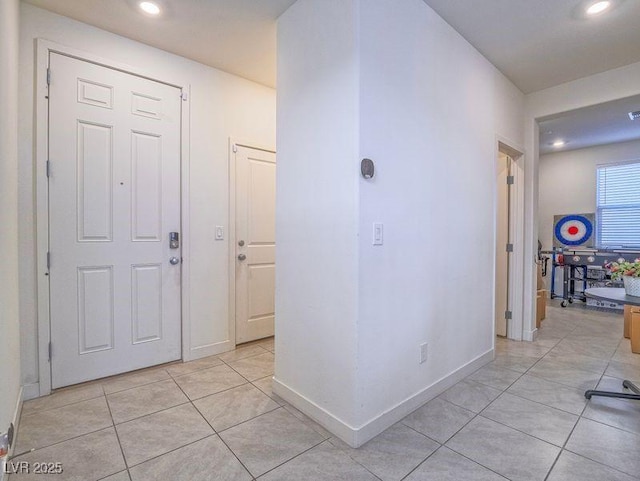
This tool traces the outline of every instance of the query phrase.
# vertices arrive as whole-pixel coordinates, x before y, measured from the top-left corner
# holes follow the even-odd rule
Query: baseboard
[[[196,347],[191,349],[187,356],[184,356],[184,362],[191,361],[227,352],[235,348],[235,343],[231,340],[227,340],[221,342],[209,344],[202,346]]]
[[[355,447],[357,429],[344,421],[338,418],[279,380],[274,375],[272,383],[272,387],[273,393],[277,395],[310,417],[333,434],[351,446]]]
[[[27,384],[22,386],[23,394],[23,399],[24,401],[37,398],[41,396],[39,383],[35,382],[37,383],[33,383]]]
[[[421,406],[494,359],[494,350],[493,348],[422,390],[368,421],[359,427],[353,427],[330,413],[279,380],[274,376],[273,383],[273,392],[313,419],[339,438],[354,448],[361,446]]]
[[[523,340],[526,341],[535,341],[537,338],[538,333],[538,329],[536,328],[530,331],[525,330],[523,333]]]
[[[9,449],[8,454],[5,458],[0,458],[0,481],[4,481],[9,476],[5,472],[5,462],[10,459],[13,455],[15,448],[17,440],[17,434],[19,429],[19,425],[23,403],[23,399],[24,391],[23,387],[20,387],[16,404],[14,411],[13,419],[14,431],[14,438],[12,444]]]

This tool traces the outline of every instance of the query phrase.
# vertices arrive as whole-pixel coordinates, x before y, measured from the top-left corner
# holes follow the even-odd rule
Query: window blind
[[[640,247],[640,160],[639,162],[602,166],[597,168],[597,237],[598,245],[602,247]]]

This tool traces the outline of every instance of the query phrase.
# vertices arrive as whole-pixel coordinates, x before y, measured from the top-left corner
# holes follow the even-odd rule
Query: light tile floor
[[[523,343],[497,339],[495,360],[435,398],[359,449],[352,449],[271,392],[274,354],[273,339],[263,340],[225,354],[184,364],[171,364],[61,390],[48,397],[25,402],[15,452],[35,450],[19,456],[12,462],[63,462],[63,475],[11,475],[11,480],[145,481],[158,480],[187,481],[224,480],[314,481],[475,480],[571,481],[588,479],[614,481],[640,479],[640,402],[601,398],[586,401],[583,390],[596,387],[621,391],[622,377],[640,382],[640,355],[631,354],[629,341],[622,338],[622,315],[585,310],[580,304],[563,309],[552,302],[536,343]]]

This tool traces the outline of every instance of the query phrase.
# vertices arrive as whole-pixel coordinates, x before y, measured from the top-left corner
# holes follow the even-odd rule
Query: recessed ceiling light
[[[559,141],[555,141],[552,145],[553,147],[558,148],[563,147],[566,143],[566,142],[562,140],[557,140]]]
[[[144,11],[146,13],[152,15],[156,15],[160,14],[160,7],[156,4],[152,2],[148,1],[144,1],[139,3],[139,5],[140,9]]]
[[[611,1],[609,0],[605,0],[603,1],[599,1],[593,4],[585,10],[588,15],[595,15],[599,14],[603,12],[611,7]]]

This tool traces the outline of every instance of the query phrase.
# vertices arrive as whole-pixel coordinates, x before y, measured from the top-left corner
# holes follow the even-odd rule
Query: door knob
[[[244,240],[240,240],[238,243],[239,246],[242,247],[245,245],[245,241]]]
[[[180,263],[180,259],[177,257],[172,257],[169,259],[169,263],[172,265],[176,265]]]
[[[244,261],[246,259],[246,255],[244,254],[239,254],[237,258],[239,259],[237,260]]]

